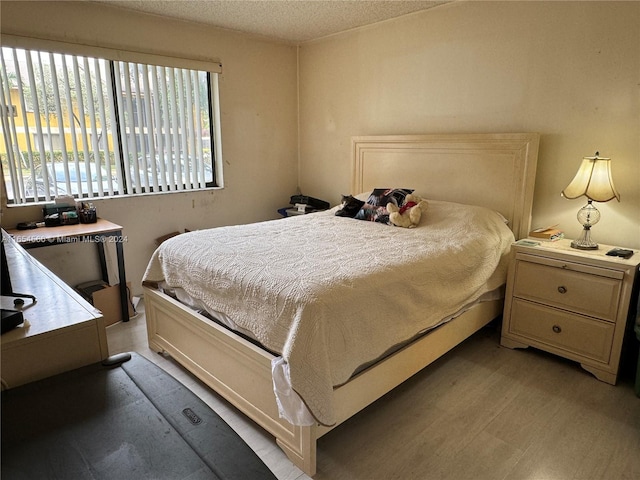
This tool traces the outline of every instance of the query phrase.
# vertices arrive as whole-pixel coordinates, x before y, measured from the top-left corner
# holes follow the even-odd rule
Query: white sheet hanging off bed
[[[282,355],[289,367],[291,383],[320,424],[331,425],[335,422],[331,394],[333,387],[346,382],[358,367],[378,358],[390,348],[409,339],[504,283],[506,275],[507,255],[515,238],[500,215],[488,209],[445,202],[432,201],[418,228],[407,229],[336,216],[334,210],[255,224],[224,227],[187,233],[164,242],[154,253],[144,277],[144,282],[165,282],[167,286],[183,288],[189,296],[202,302],[208,309],[227,316],[241,329],[250,332],[265,347]]]

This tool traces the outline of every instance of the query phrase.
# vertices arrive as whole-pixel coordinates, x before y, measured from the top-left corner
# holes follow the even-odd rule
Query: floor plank
[[[512,350],[499,346],[499,324],[484,329],[382,398],[320,439],[318,443],[318,480],[396,479],[481,480],[565,479],[572,480],[640,478],[640,399],[634,395],[632,372],[622,377],[616,387],[600,382],[573,362],[532,349]],[[152,352],[147,345],[144,311],[142,304],[138,315],[128,322],[107,327],[110,354],[135,350],[171,373],[199,396],[229,423],[258,454],[279,479],[300,480],[308,478],[286,458],[270,436],[169,358]]]

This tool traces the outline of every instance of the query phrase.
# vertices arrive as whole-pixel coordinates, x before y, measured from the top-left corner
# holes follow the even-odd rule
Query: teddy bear
[[[427,210],[428,202],[417,195],[412,194],[408,194],[405,198],[404,204],[400,207],[393,203],[388,203],[386,208],[389,213],[389,220],[391,224],[402,227],[409,228],[414,228],[419,224],[422,214]]]

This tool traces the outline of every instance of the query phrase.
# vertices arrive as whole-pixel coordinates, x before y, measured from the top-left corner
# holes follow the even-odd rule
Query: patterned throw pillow
[[[386,207],[370,205],[371,204],[365,204],[360,211],[356,214],[355,219],[371,221],[388,224],[389,222],[389,213],[386,208]]]
[[[413,193],[414,189],[397,188],[393,189],[385,188],[376,188],[371,193],[366,203],[375,206],[382,206],[386,208],[386,205],[391,202],[396,204],[399,207],[403,205],[406,195]]]
[[[364,220],[373,221],[381,223],[389,224],[389,213],[386,208],[387,203],[393,203],[399,206],[403,205],[406,195],[412,193],[414,189],[405,189],[375,188],[372,192],[366,202],[354,218]]]

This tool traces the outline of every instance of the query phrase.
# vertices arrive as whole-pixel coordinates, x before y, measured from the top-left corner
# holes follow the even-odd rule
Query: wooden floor
[[[510,350],[499,346],[499,330],[491,326],[482,330],[448,354],[360,413],[319,440],[318,449],[318,472],[314,478],[321,480],[431,479],[446,480],[512,480],[531,479],[535,480],[640,479],[640,400],[633,391],[633,356],[629,357],[629,368],[615,387],[599,381],[572,362],[534,350]],[[116,324],[107,328],[110,354],[126,351],[136,351],[168,371],[198,395],[229,423],[258,454],[279,479],[304,479],[308,478],[287,459],[271,437],[170,359],[152,352],[147,345],[143,306],[130,322]]]

